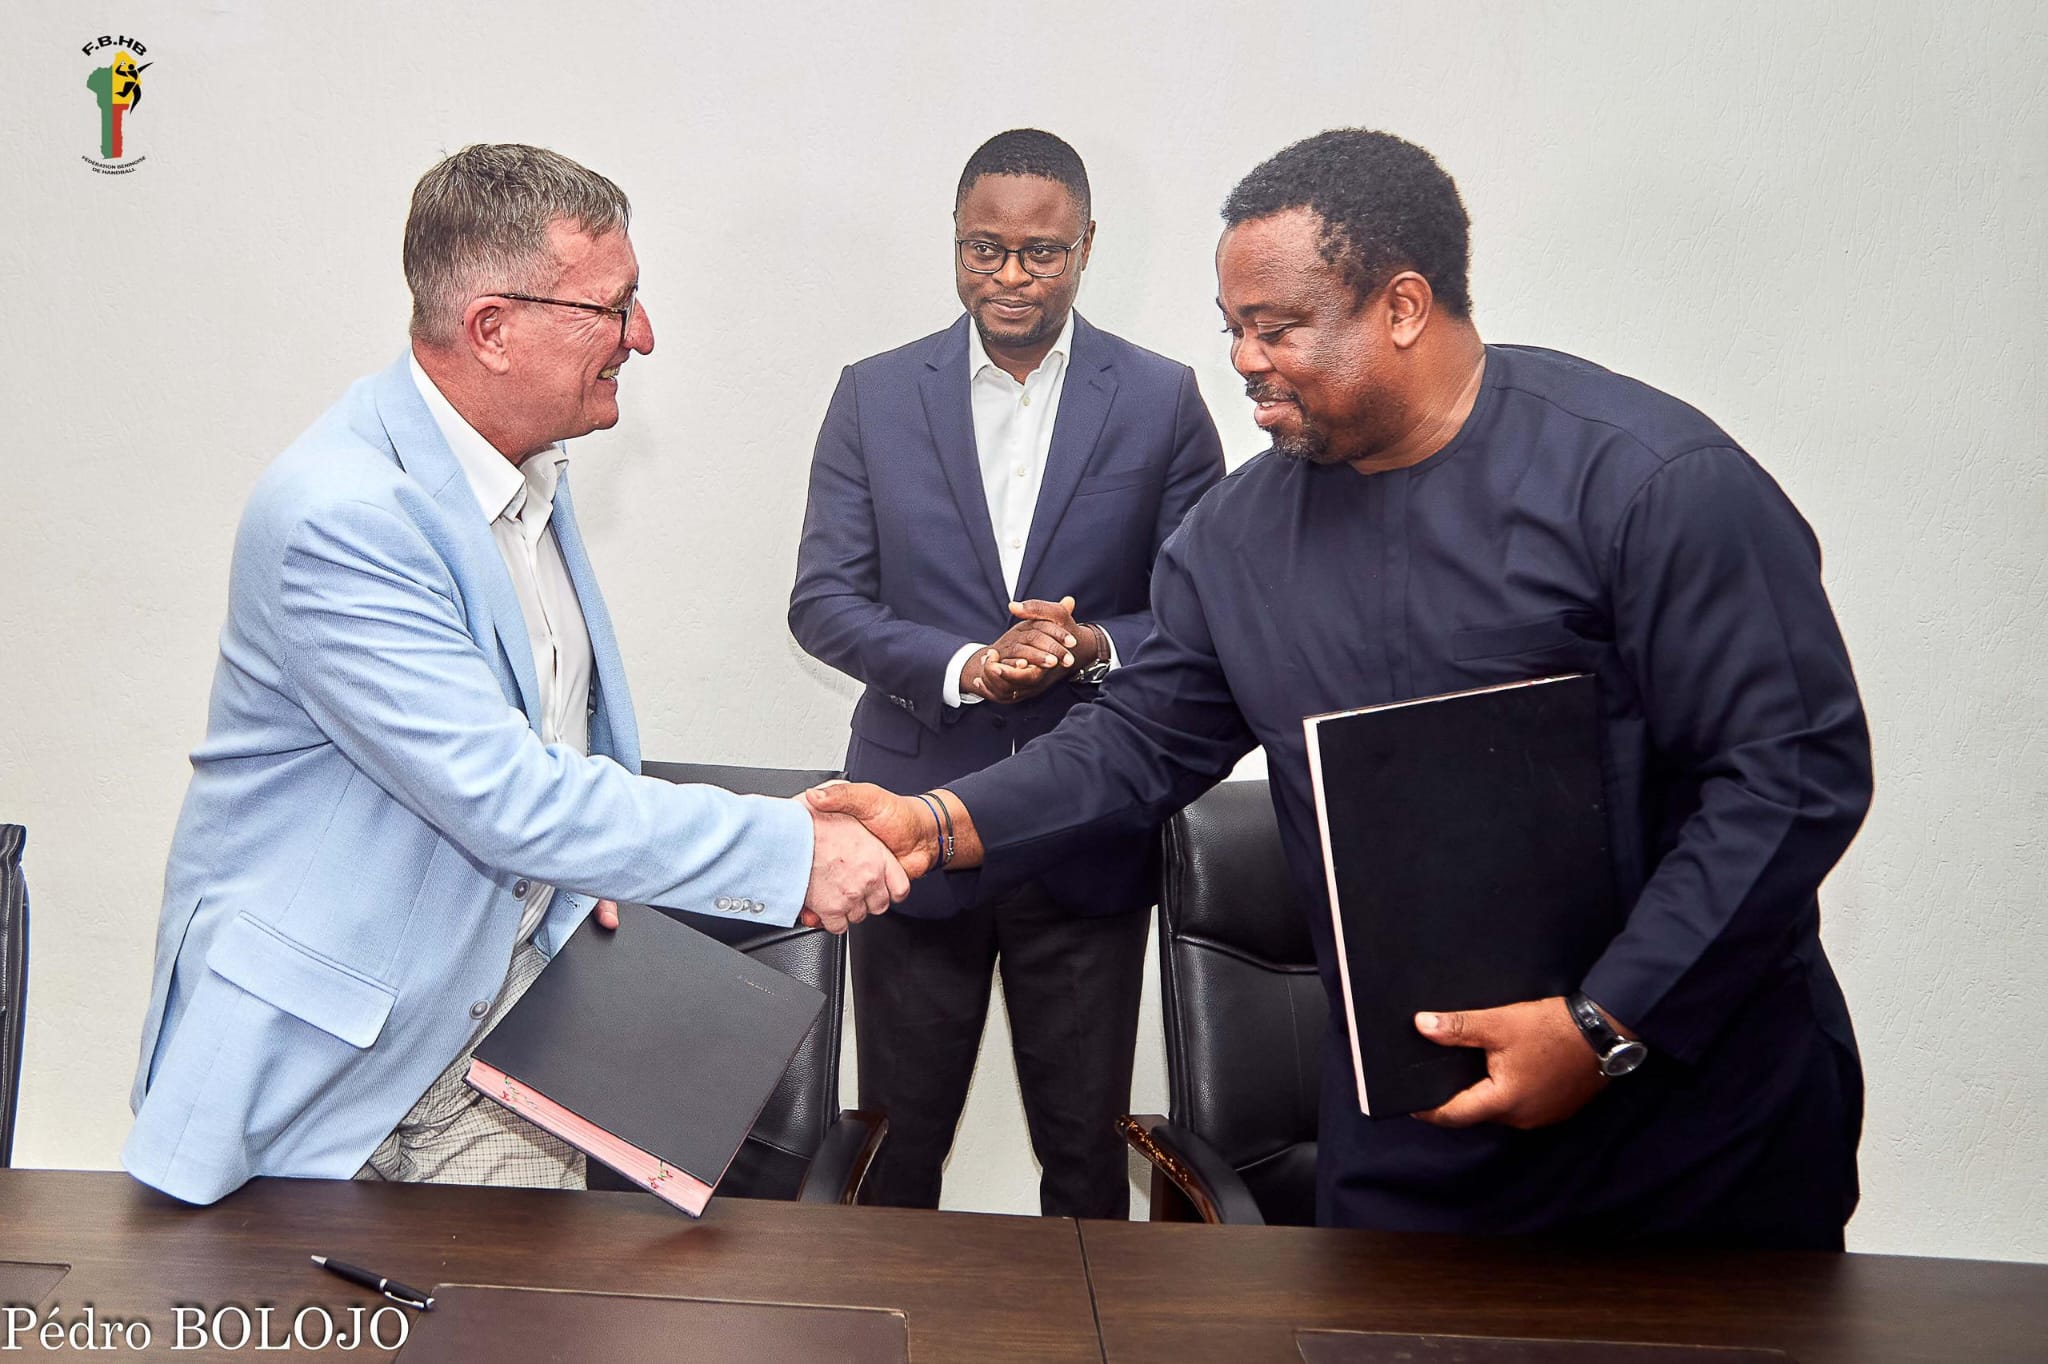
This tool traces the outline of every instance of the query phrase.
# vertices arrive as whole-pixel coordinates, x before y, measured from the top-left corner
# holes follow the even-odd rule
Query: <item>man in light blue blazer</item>
[[[208,723],[170,854],[124,1165],[140,1180],[190,1202],[213,1202],[255,1175],[580,1184],[581,1158],[459,1086],[466,1053],[594,907],[612,925],[620,899],[841,930],[906,893],[901,867],[854,822],[803,805],[645,779],[619,650],[575,520],[561,441],[615,424],[620,368],[654,346],[626,228],[630,207],[613,183],[550,151],[510,145],[465,148],[427,173],[414,193],[404,257],[414,302],[410,353],[352,388],[260,478],[238,532]]]

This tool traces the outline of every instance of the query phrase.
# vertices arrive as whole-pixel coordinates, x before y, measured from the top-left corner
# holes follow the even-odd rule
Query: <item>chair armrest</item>
[[[797,1201],[806,1203],[855,1204],[863,1180],[888,1130],[887,1116],[875,1110],[843,1110],[827,1131],[809,1165],[797,1195]]]
[[[1246,1183],[1212,1146],[1193,1132],[1155,1113],[1120,1117],[1117,1125],[1130,1147],[1146,1159],[1152,1167],[1153,1221],[1200,1221],[1212,1224],[1265,1225],[1264,1218]]]

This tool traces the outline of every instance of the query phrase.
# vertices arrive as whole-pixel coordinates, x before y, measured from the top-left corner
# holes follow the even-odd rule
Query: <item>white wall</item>
[[[800,654],[782,625],[811,440],[839,366],[949,321],[948,196],[965,154],[994,130],[1037,123],[1069,137],[1089,161],[1102,228],[1081,305],[1100,324],[1196,364],[1234,461],[1259,448],[1216,332],[1210,259],[1221,195],[1264,154],[1326,125],[1380,125],[1430,146],[1459,180],[1475,222],[1475,299],[1486,336],[1564,347],[1672,390],[1709,411],[1771,467],[1817,527],[1876,733],[1880,794],[1868,826],[1826,892],[1828,942],[1857,1016],[1871,1085],[1857,1249],[2048,1260],[2042,1000],[2048,996],[2044,598],[2044,393],[2048,29],[2033,4],[1145,3],[1049,0],[1030,11],[944,6],[613,5],[360,3],[319,6],[188,0],[83,8],[9,0],[0,13],[0,348],[0,819],[26,823],[37,920],[19,1163],[111,1166],[121,1142],[163,858],[204,707],[234,522],[258,469],[354,378],[398,354],[406,303],[396,257],[407,192],[437,153],[476,140],[536,140],[584,160],[627,187],[659,350],[628,368],[622,424],[578,445],[578,502],[629,657],[650,757],[832,765],[854,688]],[[1036,1199],[1007,1065],[984,1067],[947,1183],[948,1205],[1022,1211]],[[154,65],[129,126],[134,174],[91,174],[97,123],[79,44],[104,31],[141,38]],[[1164,1106],[1155,1012],[1149,1012],[1136,1103]]]

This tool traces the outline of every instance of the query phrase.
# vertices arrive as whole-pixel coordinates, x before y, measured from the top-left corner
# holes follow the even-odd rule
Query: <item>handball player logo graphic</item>
[[[100,150],[102,159],[82,158],[97,172],[111,174],[127,173],[147,158],[138,156],[124,162],[127,116],[140,106],[143,92],[142,72],[155,63],[137,61],[148,52],[144,44],[124,36],[104,35],[84,44],[81,50],[89,57],[103,57],[107,63],[93,69],[85,80],[86,87],[97,99],[99,114]]]

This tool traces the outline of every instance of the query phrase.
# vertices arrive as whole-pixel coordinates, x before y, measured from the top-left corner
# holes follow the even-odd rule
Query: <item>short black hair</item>
[[[1453,181],[1427,150],[1389,134],[1365,129],[1340,129],[1323,132],[1288,146],[1246,175],[1226,198],[1221,214],[1228,228],[1305,206],[1322,219],[1322,258],[1341,270],[1361,301],[1402,270],[1413,270],[1428,280],[1437,302],[1458,318],[1470,317],[1469,218]]]
[[[979,147],[968,160],[956,189],[955,212],[978,180],[987,175],[1025,175],[1056,181],[1067,189],[1079,209],[1084,224],[1090,220],[1092,208],[1087,172],[1077,152],[1061,138],[1038,129],[1014,129],[997,134]]]

